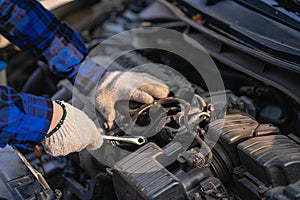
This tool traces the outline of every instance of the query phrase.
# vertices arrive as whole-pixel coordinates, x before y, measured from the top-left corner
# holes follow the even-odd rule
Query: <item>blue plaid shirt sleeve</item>
[[[9,86],[0,86],[0,96],[1,94],[0,103],[0,147],[4,147],[8,144],[28,149],[32,149],[35,145],[41,142],[44,138],[50,126],[51,121],[52,117],[52,102],[51,100],[36,96],[22,93],[18,93]]]
[[[84,93],[88,93],[92,89],[103,74],[105,70],[91,60],[87,56],[87,50],[84,43],[76,31],[58,19],[54,14],[47,10],[36,0],[0,0],[0,33],[9,40],[23,50],[33,54],[40,59],[47,61],[51,71],[61,77],[67,77],[79,89]],[[45,130],[49,123],[49,117],[52,110],[52,104],[50,105],[48,100],[24,94],[18,94],[10,88],[5,88],[1,87],[0,108],[1,125],[0,126],[0,145],[10,144],[30,148],[32,144],[40,142],[44,135]]]
[[[86,56],[88,52],[83,41],[75,30],[74,30],[65,23],[60,21],[55,15],[46,9],[36,0],[0,0],[0,33],[9,40],[18,46],[23,50],[31,53],[42,60],[46,60],[51,70],[60,77],[67,77],[74,84],[76,80],[76,86],[80,88],[85,93],[89,93],[98,80],[104,73],[104,69],[93,62]]]

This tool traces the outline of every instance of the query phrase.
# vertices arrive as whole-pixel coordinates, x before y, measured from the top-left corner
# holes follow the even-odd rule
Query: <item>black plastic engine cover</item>
[[[236,148],[239,143],[247,139],[251,138],[255,136],[265,135],[279,133],[279,129],[271,124],[260,124],[253,118],[246,114],[240,113],[234,114],[227,114],[223,119],[219,119],[215,120],[210,123],[207,135],[215,138],[219,138],[219,142],[222,146],[227,152],[230,156],[234,166],[238,166],[240,164]]]
[[[272,185],[273,187],[280,186],[284,186],[289,184],[294,183],[300,180],[300,145],[295,142],[289,138],[283,135],[271,135],[269,136],[254,137],[243,142],[238,145],[238,153],[242,164],[246,169],[248,171],[262,182],[267,185]]]
[[[18,156],[15,150],[8,146],[6,148],[0,149],[0,162],[1,160],[0,169],[0,199],[6,199],[23,200],[28,199],[33,200],[31,199],[48,200],[57,199],[53,191],[43,189],[42,185],[40,184],[34,176],[24,164]]]
[[[114,188],[116,192],[118,199],[123,200],[133,200],[131,199],[140,200],[144,199],[155,200],[175,200],[186,199],[184,189],[178,178],[171,173],[160,164],[155,158],[163,152],[156,144],[152,143],[148,143],[133,153],[116,163],[113,178]]]

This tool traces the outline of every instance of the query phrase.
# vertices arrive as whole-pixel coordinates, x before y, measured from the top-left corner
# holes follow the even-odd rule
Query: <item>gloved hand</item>
[[[59,129],[49,137],[44,139],[42,143],[44,147],[46,152],[53,156],[63,156],[68,154],[72,152],[78,152],[82,150],[87,147],[91,149],[97,149],[102,145],[103,141],[101,134],[101,129],[97,129],[97,128],[93,121],[82,111],[74,107],[67,103],[63,102],[64,106],[65,104],[66,115],[65,119]]]
[[[152,97],[159,98],[164,98],[168,96],[169,91],[169,87],[160,82],[150,75],[144,73],[130,72],[112,71],[114,72],[107,72],[100,83],[96,90],[96,103],[97,109],[101,112],[103,116],[107,121],[107,125],[111,128],[115,117],[115,113],[114,106],[117,101],[122,100],[132,100],[143,103],[148,104],[152,103],[155,99]]]

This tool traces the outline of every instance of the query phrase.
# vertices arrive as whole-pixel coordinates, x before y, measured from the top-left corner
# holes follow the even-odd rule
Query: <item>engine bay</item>
[[[76,6],[83,8],[63,14],[60,8],[55,13],[76,28],[84,39],[95,60],[110,55],[113,49],[122,49],[126,45],[139,45],[142,40],[139,35],[132,35],[134,43],[123,41],[108,44],[99,52],[96,47],[107,38],[126,30],[142,27],[159,27],[173,30],[185,34],[201,44],[211,57],[222,77],[226,91],[209,91],[204,78],[197,74],[188,61],[181,57],[161,49],[139,49],[127,53],[114,60],[109,70],[129,70],[137,66],[148,65],[142,70],[151,74],[151,64],[155,64],[159,69],[153,76],[165,76],[172,91],[167,98],[155,100],[153,104],[142,104],[135,102],[119,102],[115,105],[118,117],[111,128],[107,128],[100,113],[92,113],[84,102],[85,97],[76,93],[68,79],[56,79],[44,63],[8,46],[10,65],[8,69],[8,82],[19,90],[69,102],[89,114],[91,119],[95,120],[107,131],[103,146],[96,150],[86,150],[63,157],[53,157],[44,153],[38,157],[36,152],[23,152],[32,166],[43,174],[51,188],[61,190],[60,199],[101,199],[105,200],[182,199],[200,200],[205,199],[298,199],[300,195],[300,139],[299,62],[296,56],[300,56],[297,44],[292,43],[299,37],[299,30],[293,29],[289,33],[296,36],[286,43],[286,49],[281,49],[275,42],[271,44],[263,40],[250,38],[250,32],[242,32],[246,27],[226,26],[225,22],[218,27],[215,25],[217,16],[207,14],[212,7],[205,8],[202,12],[198,11],[200,3],[194,6],[192,1],[144,1],[89,1],[89,6],[82,7],[82,2],[71,6],[72,10]],[[176,15],[180,10],[195,23],[199,26],[199,30]],[[16,73],[11,70],[14,65],[20,65],[20,60],[27,60]],[[19,191],[17,199],[34,199],[31,195],[24,196]],[[216,1],[218,6],[228,3],[236,3],[240,1]],[[221,97],[225,96],[226,102],[212,101]],[[23,79],[16,78],[21,72],[25,74]],[[158,42],[165,41],[165,38],[158,36]],[[229,45],[223,38],[234,41]],[[268,49],[272,49],[272,55],[265,53]],[[45,195],[39,199],[51,199]],[[215,1],[208,1],[211,5],[215,5]],[[171,66],[173,71],[163,66]],[[175,10],[169,9],[172,4]],[[290,26],[297,26],[296,22]]]

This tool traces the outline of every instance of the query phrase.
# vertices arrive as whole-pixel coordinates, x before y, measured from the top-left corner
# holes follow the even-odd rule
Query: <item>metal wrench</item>
[[[124,142],[133,144],[140,145],[145,144],[147,142],[147,138],[142,136],[114,136],[102,135],[102,138],[105,140],[120,142]]]

